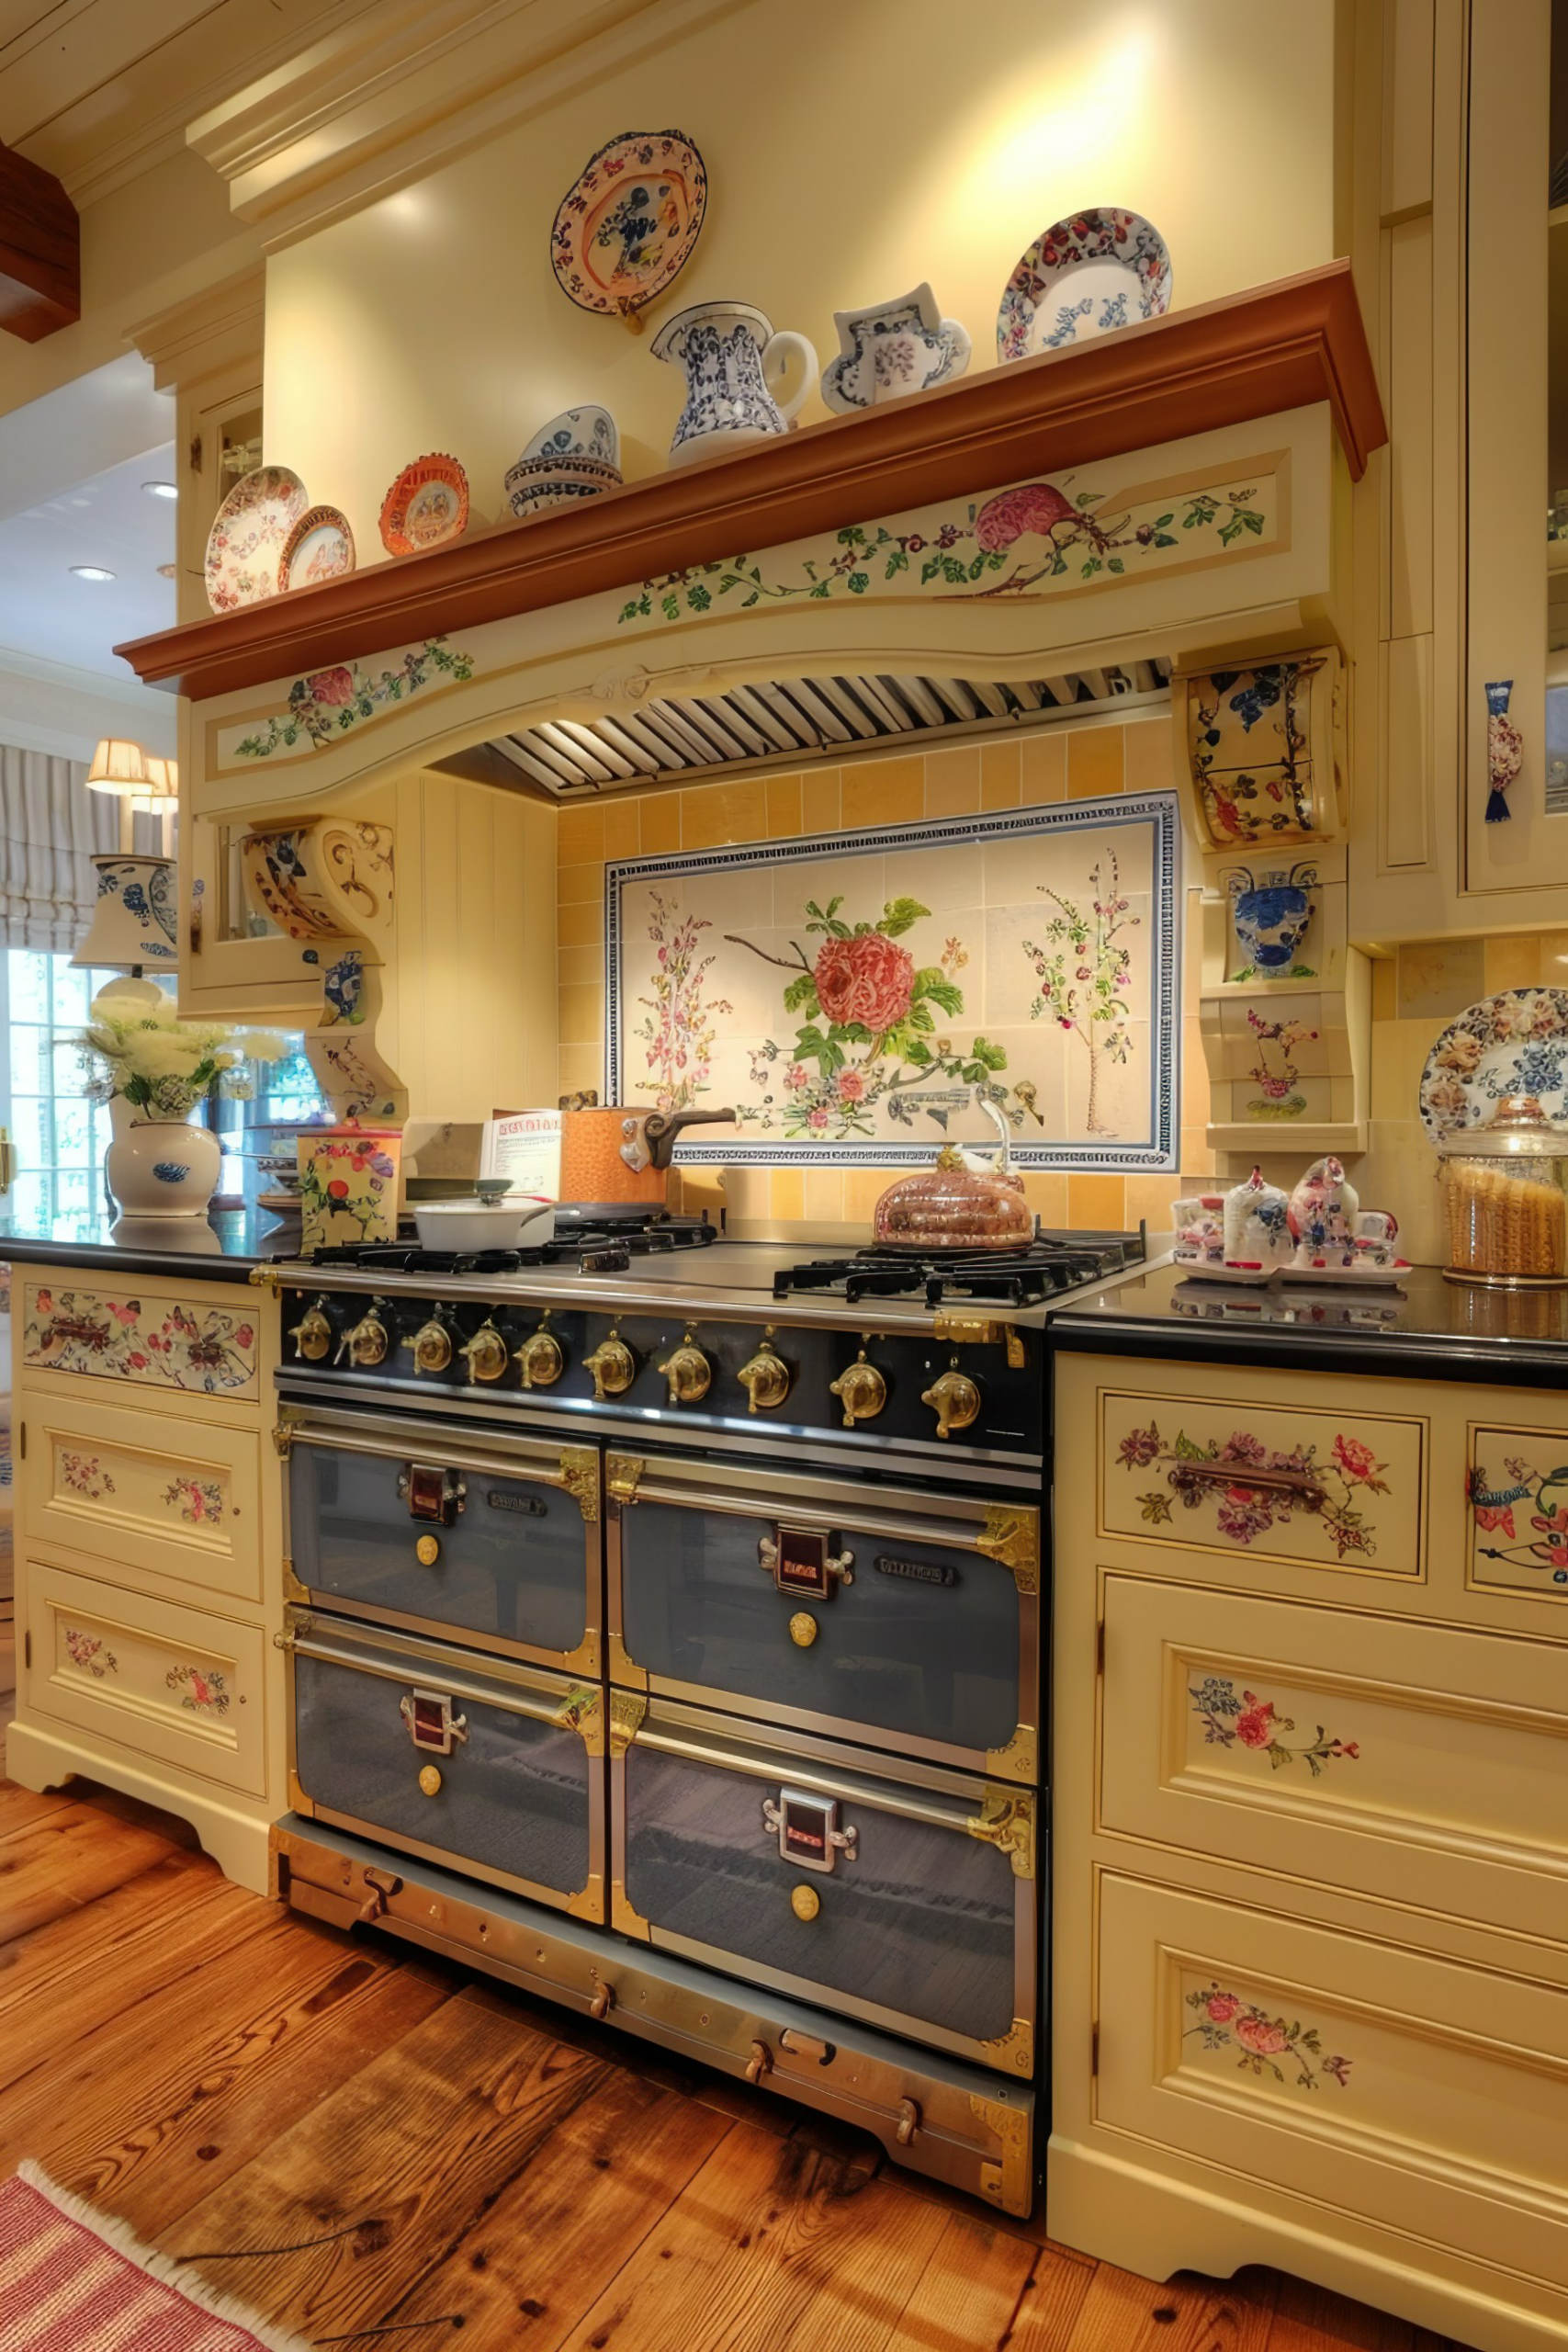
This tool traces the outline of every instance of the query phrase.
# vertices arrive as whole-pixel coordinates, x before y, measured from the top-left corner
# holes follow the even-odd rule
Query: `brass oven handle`
[[[703,1487],[687,1488],[644,1477],[637,1481],[635,1499],[637,1506],[648,1503],[749,1519],[775,1518],[806,1531],[828,1534],[852,1524],[856,1534],[895,1542],[924,1543],[984,1554],[981,1539],[987,1532],[987,1521],[983,1516],[973,1522],[929,1520],[863,1510],[856,1504],[832,1511],[790,1499],[771,1498],[764,1487],[750,1498]],[[1036,1521],[1032,1507],[1019,1506],[1014,1516]]]
[[[859,1830],[852,1826],[845,1828],[829,1827],[824,1831],[829,1847],[842,1853],[846,1860],[852,1860],[858,1853]],[[776,1842],[784,1823],[783,1804],[764,1796],[761,1808],[761,1816],[764,1831]]]
[[[466,1715],[451,1714],[448,1708],[444,1724],[444,1728],[450,1742],[467,1744],[468,1734]],[[426,1753],[434,1752],[423,1748],[414,1735],[414,1702],[412,1696],[405,1694],[400,1704],[400,1711],[416,1747]],[[443,1686],[443,1697],[457,1695]]]
[[[295,1657],[305,1657],[325,1663],[347,1667],[403,1686],[406,1690],[411,1682],[410,1661],[381,1660],[323,1636],[299,1623],[274,1635],[274,1645]],[[444,1673],[440,1689],[453,1698],[485,1706],[502,1706],[505,1710],[556,1728],[560,1728],[560,1702],[545,1701],[508,1686],[486,1688]]]
[[[1287,1493],[1320,1504],[1328,1498],[1315,1472],[1258,1467],[1243,1463],[1182,1460],[1177,1476],[1184,1478],[1190,1476],[1202,1483],[1235,1486],[1255,1490]]]
[[[972,1817],[960,1804],[952,1811],[934,1804],[927,1804],[903,1791],[847,1788],[842,1782],[809,1769],[800,1769],[792,1758],[788,1770],[789,1785],[908,1820],[956,1832],[965,1832]],[[775,1783],[781,1779],[778,1761],[687,1739],[665,1728],[649,1729],[645,1722],[636,1732],[634,1745]]]
[[[852,1570],[855,1554],[848,1549],[839,1554],[827,1555],[822,1563],[825,1572],[830,1577],[839,1577],[846,1586],[854,1582]],[[775,1577],[779,1548],[775,1540],[764,1533],[758,1540],[759,1565],[769,1574]],[[785,1523],[793,1526],[797,1523],[792,1521]]]
[[[575,1479],[561,1467],[501,1453],[486,1453],[478,1450],[450,1449],[439,1442],[440,1431],[427,1432],[422,1428],[419,1435],[432,1437],[431,1452],[439,1451],[440,1464],[450,1469],[505,1476],[570,1490]],[[408,1463],[408,1430],[381,1444],[334,1426],[296,1426],[291,1432],[293,1444],[313,1444],[345,1453],[401,1464]]]

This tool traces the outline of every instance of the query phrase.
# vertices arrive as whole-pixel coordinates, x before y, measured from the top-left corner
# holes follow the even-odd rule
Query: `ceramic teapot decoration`
[[[1175,1204],[1175,1263],[1181,1273],[1250,1286],[1277,1280],[1292,1283],[1393,1284],[1410,1265],[1394,1251],[1398,1221],[1389,1213],[1362,1210],[1341,1162],[1330,1154],[1313,1163],[1288,1195],[1265,1181],[1258,1167],[1223,1197],[1213,1194]]]
[[[1247,867],[1232,868],[1227,877],[1233,925],[1245,960],[1260,978],[1275,978],[1289,974],[1316,910],[1318,876],[1315,862],[1299,862],[1288,872],[1266,872],[1257,881]]]
[[[775,332],[764,312],[749,304],[718,301],[697,305],[680,312],[662,328],[650,347],[653,356],[683,368],[688,391],[671,447],[671,463],[677,466],[783,435],[818,381],[817,356],[807,339],[789,330]],[[781,403],[769,387],[782,379],[792,354],[800,361],[800,383]]]
[[[841,349],[822,372],[821,391],[825,404],[840,413],[852,413],[959,379],[966,369],[971,354],[971,339],[961,323],[942,317],[930,285],[923,282],[910,292],[879,305],[833,314]]]

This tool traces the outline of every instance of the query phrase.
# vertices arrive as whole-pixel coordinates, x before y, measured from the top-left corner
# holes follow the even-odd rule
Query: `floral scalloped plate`
[[[707,179],[703,159],[694,143],[679,130],[620,134],[594,154],[558,207],[549,240],[552,267],[562,289],[576,305],[597,314],[626,317],[652,300],[670,285],[694,251],[706,210]]]
[[[1003,363],[1054,350],[1077,346],[1116,329],[1163,315],[1168,308],[1173,286],[1170,256],[1162,236],[1142,215],[1116,208],[1088,208],[1052,225],[1022,254],[1004,289],[998,317],[998,356]]]
[[[309,508],[296,522],[283,550],[279,571],[279,587],[282,592],[317,583],[355,570],[355,551],[352,529],[343,511],[326,504]]]
[[[1502,991],[1466,1009],[1438,1036],[1423,1069],[1418,1095],[1419,1114],[1429,1139],[1436,1145],[1454,1132],[1488,1123],[1502,1097],[1526,1093],[1537,1096],[1549,1119],[1568,1125],[1568,990],[1538,987]]]
[[[283,554],[295,526],[309,505],[308,492],[298,475],[286,467],[262,466],[243,478],[225,498],[211,526],[206,550],[205,579],[211,611],[221,614],[272,597],[277,592]]]
[[[429,454],[407,465],[386,493],[378,519],[382,542],[392,555],[402,556],[423,552],[461,537],[468,520],[468,486],[464,468],[450,455]]]

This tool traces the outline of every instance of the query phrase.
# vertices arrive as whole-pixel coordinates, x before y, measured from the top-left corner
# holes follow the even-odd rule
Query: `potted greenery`
[[[285,1050],[284,1040],[274,1033],[236,1030],[224,1023],[182,1023],[167,1002],[146,1009],[99,1004],[80,1041],[88,1072],[87,1099],[103,1103],[124,1102],[131,1116],[117,1129],[105,1158],[108,1186],[124,1215],[197,1217],[205,1214],[221,1170],[221,1148],[215,1133],[189,1123],[194,1110],[211,1092],[243,1099],[253,1091],[244,1065],[251,1060],[276,1061]]]

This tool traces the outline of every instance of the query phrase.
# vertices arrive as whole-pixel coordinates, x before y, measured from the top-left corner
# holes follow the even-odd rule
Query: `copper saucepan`
[[[631,1217],[658,1212],[665,1205],[671,1151],[679,1132],[689,1125],[734,1122],[733,1108],[685,1109],[671,1112],[624,1106],[576,1108],[563,1106],[559,1198],[562,1207],[605,1216]]]

